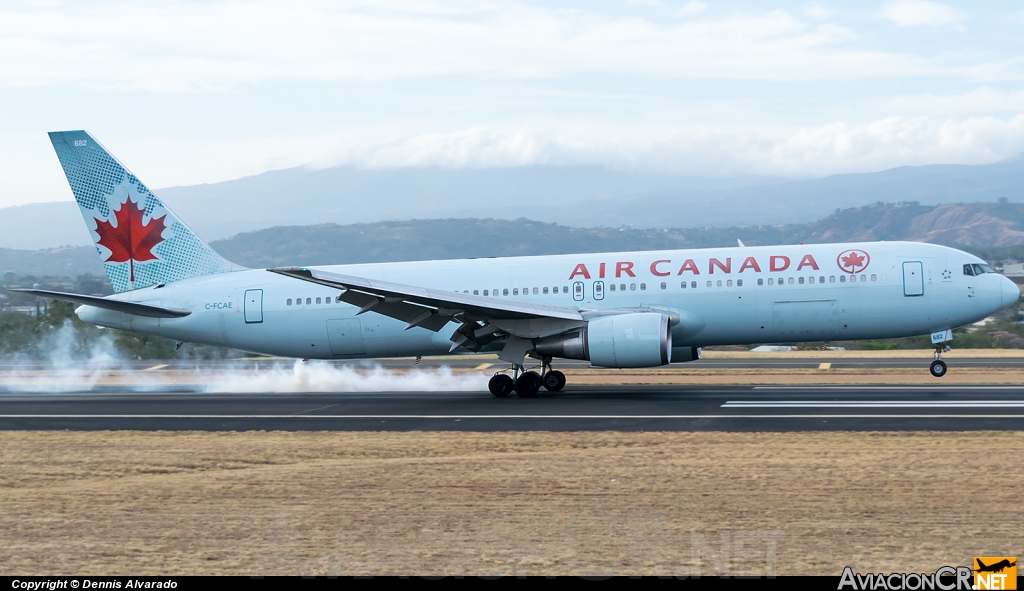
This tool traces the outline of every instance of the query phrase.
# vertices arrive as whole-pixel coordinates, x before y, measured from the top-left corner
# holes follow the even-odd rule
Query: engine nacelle
[[[653,312],[641,312],[598,317],[589,321],[586,327],[572,332],[544,339],[535,345],[535,353],[545,356],[589,360],[595,366],[618,368],[654,367],[669,364],[672,357],[672,339],[669,315]]]

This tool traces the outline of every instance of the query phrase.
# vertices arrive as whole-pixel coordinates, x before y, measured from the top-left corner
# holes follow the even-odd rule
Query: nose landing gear
[[[566,377],[562,372],[551,370],[550,359],[544,359],[542,363],[541,374],[531,371],[525,371],[523,367],[518,365],[512,367],[512,377],[506,373],[497,373],[489,380],[488,387],[493,396],[503,398],[508,396],[514,391],[520,398],[531,398],[536,397],[541,387],[551,392],[560,391],[566,384]]]
[[[949,345],[937,345],[934,354],[935,358],[930,367],[930,374],[937,378],[943,377],[947,371],[947,365],[941,358],[942,353],[949,350]]]

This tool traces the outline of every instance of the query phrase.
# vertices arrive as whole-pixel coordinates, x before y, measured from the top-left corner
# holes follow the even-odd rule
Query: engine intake
[[[621,368],[655,367],[671,363],[672,343],[670,317],[666,314],[650,312],[640,312],[598,317],[588,322],[586,327],[542,340],[535,345],[535,353],[544,356],[588,360],[595,366]]]

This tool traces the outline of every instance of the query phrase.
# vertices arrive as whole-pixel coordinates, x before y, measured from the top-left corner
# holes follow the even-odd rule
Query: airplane
[[[1019,300],[1019,288],[976,256],[952,248],[915,242],[874,242],[719,248],[251,269],[227,261],[205,243],[149,189],[86,131],[50,132],[50,138],[116,294],[103,297],[30,289],[12,290],[81,304],[74,310],[80,319],[101,326],[275,356],[327,360],[493,353],[509,366],[491,377],[487,388],[495,397],[536,397],[541,387],[554,393],[566,385],[566,375],[551,366],[555,359],[585,360],[600,368],[643,368],[698,360],[705,346],[806,341],[876,339],[931,334],[935,352],[929,371],[940,378],[948,369],[941,356],[952,337],[951,329],[976,322]]]
[[[1009,559],[1004,559],[991,565],[985,565],[981,560],[976,558],[976,561],[978,565],[976,572],[999,572],[1007,568],[1010,568],[1016,566],[1016,561],[1011,562]]]

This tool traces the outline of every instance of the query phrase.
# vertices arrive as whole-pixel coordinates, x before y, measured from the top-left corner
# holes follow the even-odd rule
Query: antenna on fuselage
[[[743,243],[741,239],[737,239],[738,246],[741,248],[745,248],[745,244]]]

